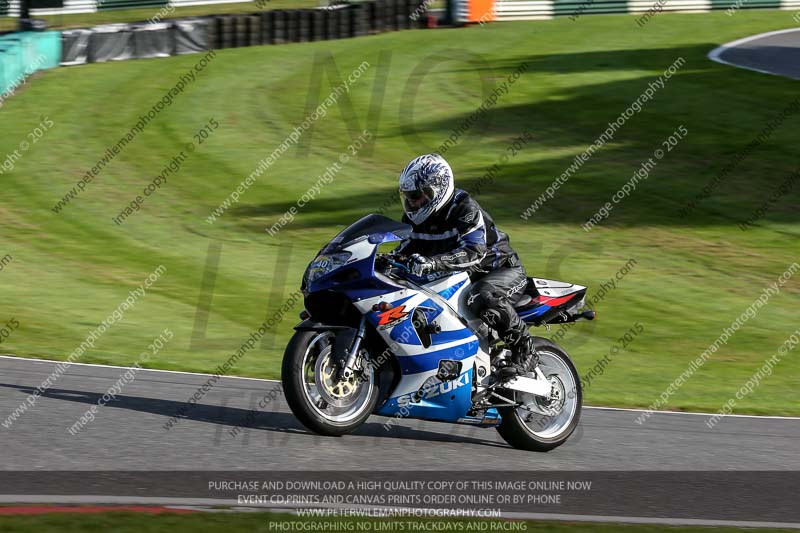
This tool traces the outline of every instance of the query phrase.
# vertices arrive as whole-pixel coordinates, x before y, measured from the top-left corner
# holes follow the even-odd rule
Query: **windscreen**
[[[381,215],[375,214],[371,214],[362,218],[341,232],[329,242],[322,251],[322,253],[330,253],[339,249],[344,245],[362,237],[374,234],[387,233],[391,232],[395,234],[399,237],[404,238],[412,231],[410,226]]]

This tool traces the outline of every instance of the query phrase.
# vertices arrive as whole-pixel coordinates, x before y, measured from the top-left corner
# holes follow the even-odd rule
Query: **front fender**
[[[308,318],[293,328],[298,331],[329,331],[334,332],[334,338],[332,360],[338,367],[343,368],[346,363],[347,358],[358,330],[352,327],[339,325],[332,325],[323,323],[312,318]]]

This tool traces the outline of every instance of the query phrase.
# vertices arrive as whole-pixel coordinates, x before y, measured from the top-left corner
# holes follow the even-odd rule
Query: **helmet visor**
[[[429,206],[430,206],[435,196],[434,190],[430,187],[423,187],[422,189],[418,189],[406,191],[400,190],[403,207],[406,213],[411,214],[424,209]]]

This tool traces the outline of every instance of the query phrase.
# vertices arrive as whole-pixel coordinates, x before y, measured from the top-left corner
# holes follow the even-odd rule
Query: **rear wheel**
[[[497,430],[506,442],[515,448],[533,451],[548,451],[557,447],[565,442],[578,425],[582,403],[582,394],[578,372],[566,352],[558,346],[546,339],[534,337],[534,345],[539,358],[539,368],[551,385],[551,396],[550,400],[519,391],[510,391],[504,395],[524,405],[520,407],[503,407],[498,409],[503,419]],[[526,376],[534,377],[533,370]]]
[[[351,432],[364,422],[375,408],[378,398],[378,391],[372,366],[365,361],[360,361],[361,372],[357,372],[348,380],[338,381],[332,356],[335,333],[328,331],[301,331],[294,334],[285,352],[282,367],[282,382],[285,396],[291,410],[301,423],[310,430],[323,435],[338,436]]]

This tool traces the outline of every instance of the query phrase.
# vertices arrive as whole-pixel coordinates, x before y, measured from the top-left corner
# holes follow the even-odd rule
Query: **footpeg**
[[[496,373],[497,376],[501,382],[510,380],[522,374],[516,366],[512,365],[508,365],[498,369]]]

